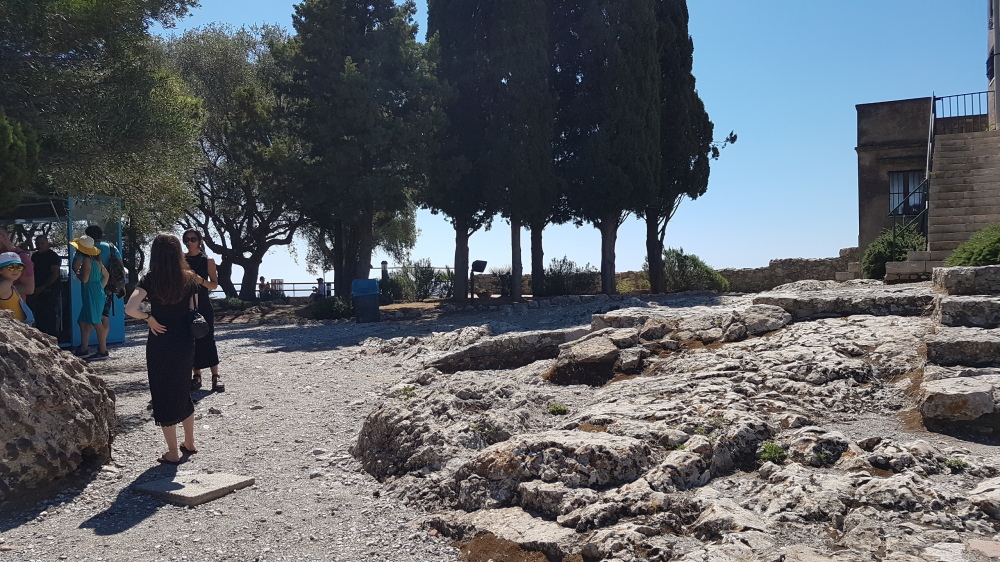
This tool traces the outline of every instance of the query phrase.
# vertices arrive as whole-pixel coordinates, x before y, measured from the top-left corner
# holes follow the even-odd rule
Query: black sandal
[[[220,382],[220,375],[212,375],[212,386],[211,390],[214,392],[225,392],[225,384]]]
[[[201,374],[197,373],[193,374],[191,382],[191,390],[198,390],[202,388],[203,383]]]

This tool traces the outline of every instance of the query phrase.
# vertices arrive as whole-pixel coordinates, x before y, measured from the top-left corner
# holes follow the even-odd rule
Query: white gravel
[[[382,392],[402,377],[397,358],[379,355],[359,358],[357,344],[369,337],[419,336],[489,322],[494,332],[560,327],[588,323],[592,312],[637,304],[635,300],[622,302],[594,302],[525,309],[451,313],[433,320],[421,318],[375,324],[344,323],[277,326],[220,325],[216,328],[226,393],[195,392],[197,454],[176,468],[154,462],[165,449],[160,430],[152,423],[145,370],[144,329],[129,327],[126,345],[112,348],[112,359],[93,365],[116,393],[120,427],[111,464],[62,484],[59,492],[0,513],[0,560],[93,560],[116,561],[175,560],[371,560],[428,562],[457,560],[457,552],[447,540],[417,528],[414,522],[424,514],[381,494],[379,482],[361,470],[348,452],[367,413],[382,399]],[[170,505],[133,490],[135,484],[170,476],[175,472],[223,472],[255,477],[257,484],[195,508]],[[671,306],[709,303],[712,298],[696,297],[670,301]],[[205,388],[211,384],[206,370]]]

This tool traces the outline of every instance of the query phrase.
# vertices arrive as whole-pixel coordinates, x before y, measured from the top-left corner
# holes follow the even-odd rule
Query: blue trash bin
[[[377,279],[358,279],[352,281],[352,296],[355,320],[359,323],[363,323],[376,322],[380,321],[379,304],[380,294]]]

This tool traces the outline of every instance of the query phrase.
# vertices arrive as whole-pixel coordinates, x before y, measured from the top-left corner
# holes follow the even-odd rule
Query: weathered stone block
[[[134,486],[139,491],[147,493],[165,501],[183,505],[196,506],[217,499],[237,490],[253,485],[255,478],[224,473],[200,474],[186,474],[178,473],[174,477],[148,482]]]

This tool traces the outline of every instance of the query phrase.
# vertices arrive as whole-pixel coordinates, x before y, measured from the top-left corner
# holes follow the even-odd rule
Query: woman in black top
[[[158,458],[158,463],[179,464],[183,459],[181,451],[190,454],[196,452],[194,441],[194,406],[189,393],[191,368],[194,357],[194,341],[191,330],[189,310],[197,290],[197,275],[190,270],[184,258],[179,240],[174,235],[160,234],[153,240],[150,257],[150,270],[141,280],[129,299],[124,311],[131,317],[146,320],[149,328],[146,350],[147,367],[155,424],[161,427],[169,450]],[[178,423],[183,424],[185,439],[178,449],[176,429]],[[148,314],[139,308],[143,300],[148,298],[151,308]]]
[[[214,259],[206,257],[202,244],[202,236],[197,230],[189,229],[182,234],[183,242],[187,249],[186,260],[190,268],[197,274],[199,283],[198,296],[198,310],[206,320],[210,329],[209,334],[195,341],[195,356],[193,366],[193,374],[191,384],[191,389],[200,389],[202,385],[201,369],[210,368],[212,375],[212,391],[219,392],[225,392],[225,385],[221,383],[218,366],[220,361],[214,336],[214,312],[210,301],[209,292],[216,289],[218,285],[217,269]]]

